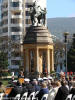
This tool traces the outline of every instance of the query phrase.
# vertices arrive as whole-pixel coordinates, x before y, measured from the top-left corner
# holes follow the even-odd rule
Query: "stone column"
[[[25,52],[25,48],[23,51],[24,63],[24,72],[26,68],[26,59]]]
[[[52,71],[54,71],[54,53],[52,49]]]
[[[51,50],[47,49],[47,65],[48,75],[50,72],[50,51]]]
[[[39,49],[37,47],[36,52],[36,71],[39,72]]]
[[[40,51],[39,51],[39,72],[42,73],[43,72],[42,67],[42,58],[43,60],[42,56],[42,52]]]
[[[50,48],[50,71],[52,71],[52,50]]]
[[[28,73],[29,71],[29,50],[27,49],[25,49],[25,60],[26,58],[25,63],[25,69]]]

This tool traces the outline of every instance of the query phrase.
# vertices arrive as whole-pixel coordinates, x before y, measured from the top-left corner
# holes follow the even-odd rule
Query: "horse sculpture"
[[[40,23],[44,25],[45,25],[46,21],[45,23],[46,19],[46,9],[44,9],[44,11],[43,9],[38,17],[37,17],[39,25]],[[42,19],[42,23],[41,21]]]
[[[40,24],[45,25],[46,15],[46,9],[45,7],[43,11],[41,8],[41,7],[36,5],[36,3],[35,1],[33,5],[30,9],[30,13],[32,25],[36,25]]]

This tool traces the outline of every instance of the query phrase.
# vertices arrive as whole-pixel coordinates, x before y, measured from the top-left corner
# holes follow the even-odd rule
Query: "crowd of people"
[[[7,86],[13,87],[10,93],[9,94],[5,94],[4,97],[4,99],[2,100],[14,100],[13,97],[14,97],[18,94],[20,94],[20,100],[22,96],[26,91],[28,93],[27,98],[29,97],[31,93],[35,92],[36,96],[35,94],[35,99],[33,100],[42,100],[43,95],[48,94],[47,99],[48,100],[75,100],[75,82],[74,80],[70,78],[66,79],[65,76],[63,76],[60,78],[59,79],[51,77],[51,76],[34,79],[32,79],[30,80],[29,78],[25,78],[22,72],[21,73],[18,77],[18,80],[12,79],[12,81],[8,82],[11,84]],[[24,78],[24,82],[22,83],[19,82],[19,78]],[[0,88],[2,84],[0,81]],[[0,93],[2,92],[6,92],[4,91],[0,91]],[[44,100],[46,100],[45,98]]]

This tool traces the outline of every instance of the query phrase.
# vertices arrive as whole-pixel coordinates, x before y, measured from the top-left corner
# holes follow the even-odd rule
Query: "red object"
[[[69,75],[69,72],[66,73]]]
[[[75,80],[75,77],[73,77],[73,80]]]
[[[72,75],[73,73],[71,70],[70,74]]]

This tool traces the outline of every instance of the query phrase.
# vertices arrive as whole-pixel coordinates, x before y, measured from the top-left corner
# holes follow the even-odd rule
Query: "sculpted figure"
[[[46,8],[44,8],[44,10],[40,8],[42,7],[38,6],[36,0],[33,5],[30,9],[30,13],[32,25],[36,26],[36,25],[40,24],[45,25],[46,15]]]

